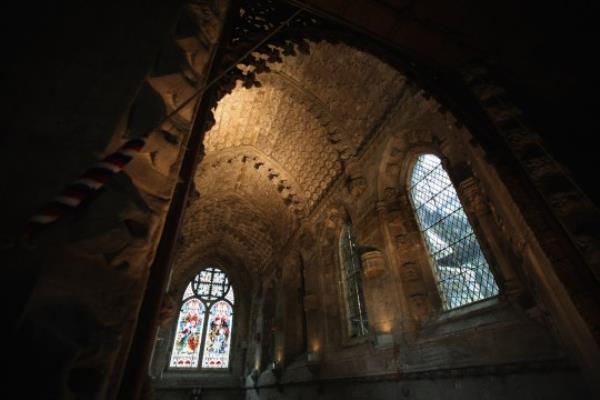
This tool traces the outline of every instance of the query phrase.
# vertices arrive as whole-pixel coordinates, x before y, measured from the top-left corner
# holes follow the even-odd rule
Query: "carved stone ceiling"
[[[309,214],[342,171],[344,161],[356,154],[392,102],[404,88],[404,76],[374,57],[345,45],[322,42],[310,44],[310,53],[284,57],[283,62],[269,65],[272,71],[258,75],[261,86],[247,89],[239,84],[232,92],[221,99],[213,111],[216,122],[204,139],[206,154],[198,169],[195,179],[196,188],[200,195],[191,202],[184,217],[183,243],[179,248],[177,265],[183,266],[208,248],[217,253],[236,255],[252,271],[261,271],[286,242],[305,216]]]

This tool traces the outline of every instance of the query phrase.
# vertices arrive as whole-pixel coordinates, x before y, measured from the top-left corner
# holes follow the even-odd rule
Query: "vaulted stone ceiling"
[[[222,98],[213,111],[216,122],[204,139],[206,154],[197,171],[195,183],[199,196],[189,203],[182,230],[183,242],[179,252],[177,265],[184,267],[195,260],[205,260],[201,253],[209,251],[212,257],[233,255],[251,270],[256,271],[266,267],[272,258],[285,243],[300,223],[314,208],[330,186],[342,172],[345,162],[351,158],[371,136],[391,104],[395,103],[404,90],[404,76],[374,57],[345,45],[322,42],[310,44],[310,53],[284,57],[283,62],[269,65],[272,71],[258,75],[262,86],[246,89],[240,84],[228,95]]]

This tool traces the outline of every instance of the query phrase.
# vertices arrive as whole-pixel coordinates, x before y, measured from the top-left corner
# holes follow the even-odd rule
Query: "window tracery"
[[[197,368],[200,363],[202,369],[217,369],[229,367],[229,362],[233,316],[234,294],[232,287],[225,272],[217,268],[209,267],[199,272],[187,286],[182,299],[182,305],[177,323],[175,336],[169,364],[169,368]]]

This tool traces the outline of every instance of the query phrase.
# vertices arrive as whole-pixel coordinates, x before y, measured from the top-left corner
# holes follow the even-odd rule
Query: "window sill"
[[[172,378],[187,377],[200,377],[204,376],[215,377],[222,377],[226,378],[231,376],[232,372],[229,368],[220,370],[201,369],[195,368],[183,369],[185,368],[179,368],[177,369],[173,368],[164,370],[160,378]]]
[[[369,339],[369,334],[365,334],[367,335],[356,337],[351,337],[345,338],[342,342],[341,346],[342,348],[346,348],[358,346],[365,343],[368,343]]]
[[[422,327],[423,334],[433,333],[441,328],[445,331],[455,331],[473,328],[485,324],[499,322],[505,319],[505,313],[510,306],[498,296],[490,298],[455,309],[442,312],[423,322]]]
[[[153,384],[157,387],[168,387],[180,385],[182,386],[195,385],[195,386],[204,385],[230,386],[239,384],[239,376],[228,370],[224,371],[181,370],[174,371],[172,370],[165,370],[160,375],[151,377]]]
[[[240,379],[237,375],[219,373],[219,374],[199,372],[193,372],[183,373],[178,372],[164,373],[160,376],[152,377],[152,385],[156,388],[165,389],[195,387],[202,387],[207,388],[216,387],[220,388],[229,387],[235,387],[239,386]]]

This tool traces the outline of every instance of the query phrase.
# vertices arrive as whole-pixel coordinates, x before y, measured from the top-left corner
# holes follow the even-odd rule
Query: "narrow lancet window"
[[[364,298],[362,276],[362,267],[356,244],[352,236],[351,228],[351,224],[346,224],[342,230],[340,240],[340,255],[342,279],[342,284],[345,297],[346,314],[348,319],[348,329],[350,336],[354,337],[366,335],[368,326],[367,315]]]
[[[441,296],[444,309],[448,310],[497,295],[499,290],[489,266],[452,183],[439,158],[431,154],[425,154],[418,157],[413,169],[410,182],[410,195],[420,228],[435,269],[436,282]]]
[[[174,368],[197,368],[200,364],[202,368],[210,369],[219,368],[229,368],[229,362],[233,316],[234,293],[226,274],[218,268],[210,267],[201,271],[188,285],[183,296],[183,301],[176,327],[176,332],[169,367]]]

